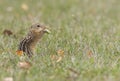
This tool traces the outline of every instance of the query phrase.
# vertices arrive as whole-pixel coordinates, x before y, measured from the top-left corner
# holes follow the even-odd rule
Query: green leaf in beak
[[[44,32],[50,34],[51,33],[50,30],[46,29],[45,28]]]

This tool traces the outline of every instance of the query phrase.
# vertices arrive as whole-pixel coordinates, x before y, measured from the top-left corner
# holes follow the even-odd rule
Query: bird
[[[16,51],[22,51],[24,54],[25,55],[29,56],[27,57],[32,57],[33,56],[35,52],[34,51],[37,44],[44,34],[47,33],[49,34],[50,32],[46,26],[42,24],[38,23],[33,24],[29,29],[29,33],[28,31],[27,37],[26,35],[20,42],[18,46],[18,50]]]

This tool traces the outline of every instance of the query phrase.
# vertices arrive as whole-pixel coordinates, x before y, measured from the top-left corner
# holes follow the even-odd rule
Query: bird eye
[[[37,25],[37,27],[40,27],[40,25]]]

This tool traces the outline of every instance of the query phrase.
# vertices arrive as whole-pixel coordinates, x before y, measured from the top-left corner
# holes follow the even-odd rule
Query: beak
[[[49,31],[51,30],[46,29],[43,31],[48,34],[52,33]]]

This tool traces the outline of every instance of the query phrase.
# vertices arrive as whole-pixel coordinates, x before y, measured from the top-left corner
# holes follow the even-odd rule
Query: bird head
[[[34,32],[32,33],[41,34],[48,33],[49,35],[50,32],[47,27],[41,24],[37,23],[38,24],[33,24],[30,29],[30,31]]]

